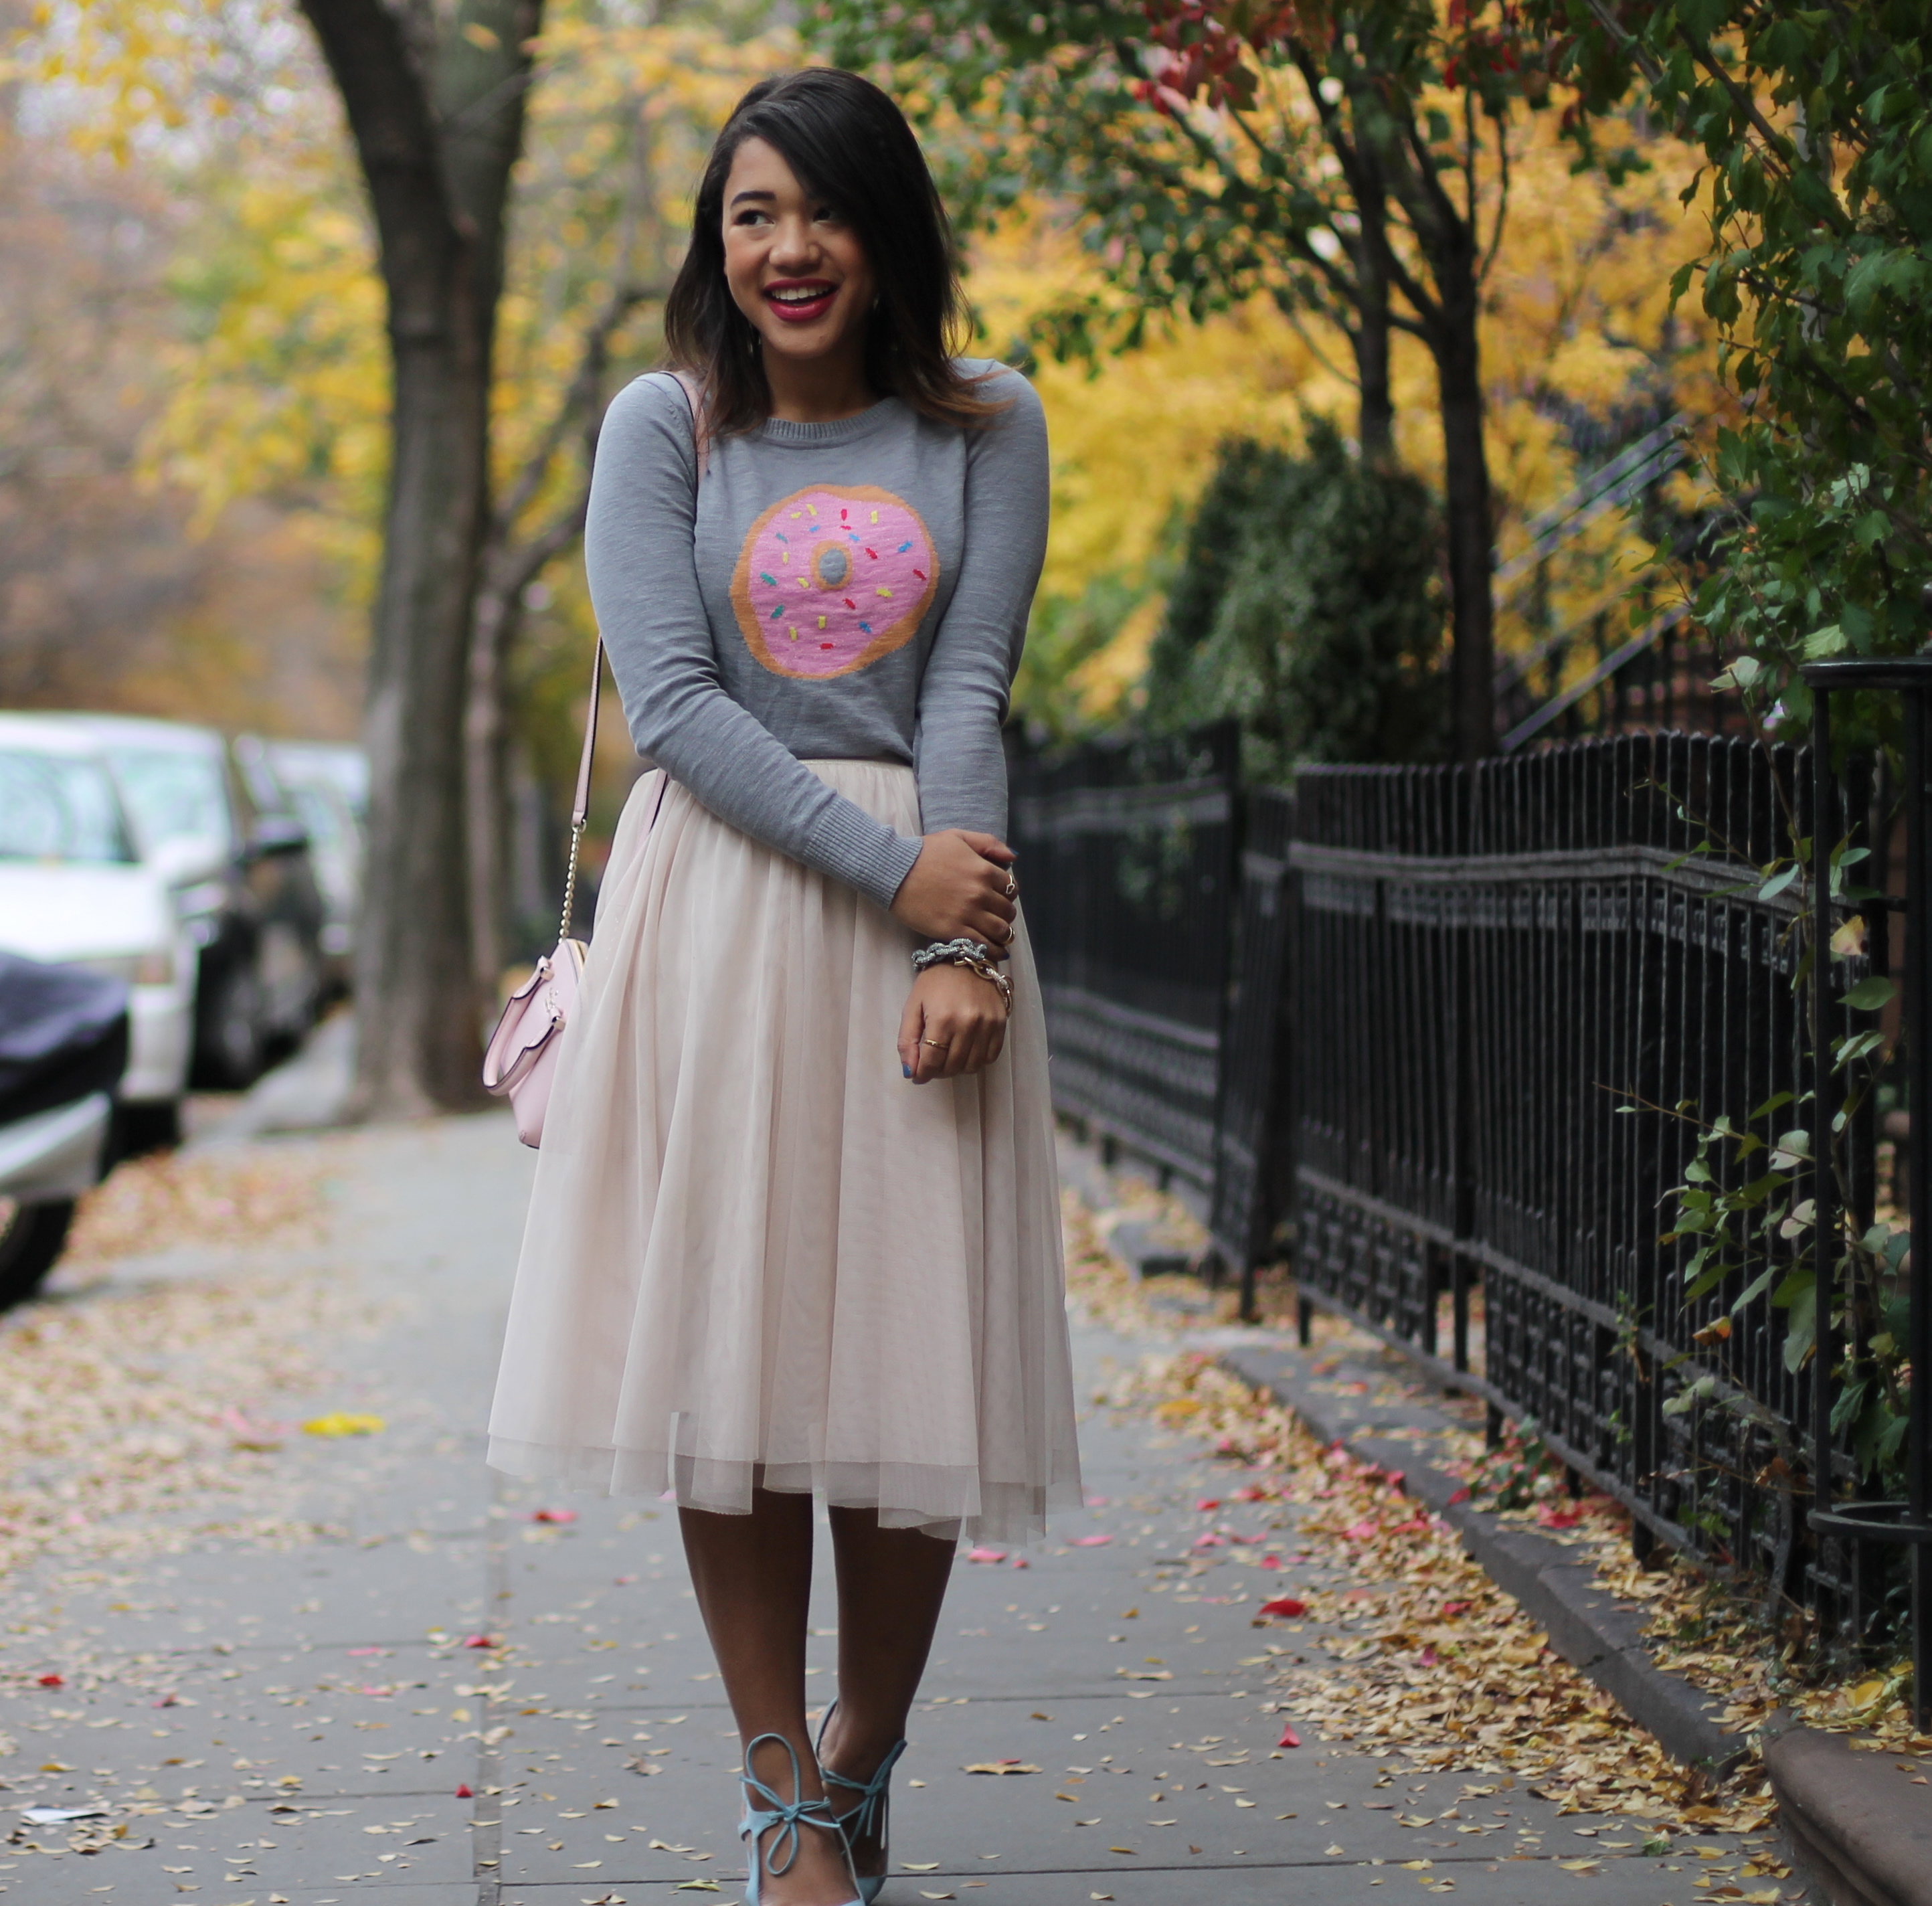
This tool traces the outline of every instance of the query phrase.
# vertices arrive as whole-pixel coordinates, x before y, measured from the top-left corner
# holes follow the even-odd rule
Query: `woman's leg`
[[[766,1743],[751,1760],[750,1770],[784,1801],[823,1796],[805,1710],[803,1675],[812,1572],[813,1502],[809,1496],[756,1490],[748,1515],[680,1510],[680,1520],[693,1585],[743,1743],[767,1732],[784,1736],[798,1754],[803,1791],[794,1796],[790,1761],[776,1743]],[[767,1906],[850,1906],[854,1892],[838,1835],[808,1825],[800,1828],[796,1855],[782,1875],[764,1875],[762,1897]],[[764,1846],[782,1864],[790,1835],[766,1835]],[[752,1795],[752,1807],[768,1804]]]
[[[825,1766],[851,1779],[869,1781],[893,1745],[902,1737],[929,1651],[953,1562],[956,1544],[911,1529],[880,1529],[875,1511],[833,1508],[830,1511],[838,1590],[838,1705],[824,1739]],[[854,1844],[854,1867],[863,1876],[884,1871],[885,1848],[875,1836]],[[830,1797],[835,1811],[850,1811],[856,1798],[849,1790],[834,1787]]]

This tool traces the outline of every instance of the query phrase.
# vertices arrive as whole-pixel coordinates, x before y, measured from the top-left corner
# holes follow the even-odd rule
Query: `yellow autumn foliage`
[[[1686,149],[1655,140],[1652,170],[1613,186],[1598,173],[1576,172],[1551,113],[1526,117],[1513,128],[1511,209],[1486,298],[1484,359],[1500,566],[1526,545],[1524,524],[1568,491],[1588,464],[1564,442],[1567,426],[1586,419],[1606,428],[1657,389],[1697,419],[1717,415],[1722,402],[1699,318],[1670,309],[1669,278],[1697,245],[1676,194],[1694,168]],[[1107,649],[1082,664],[1068,683],[1038,685],[1048,698],[1064,695],[1084,719],[1105,722],[1122,712],[1160,620],[1151,568],[1211,470],[1218,444],[1232,434],[1292,446],[1307,415],[1326,416],[1352,431],[1355,406],[1346,339],[1316,320],[1289,320],[1265,298],[1202,324],[1171,323],[1138,350],[1088,366],[1042,362],[1036,371],[1054,442],[1054,518],[1042,598],[1072,601],[1103,578],[1119,578],[1136,605]],[[1062,215],[1042,209],[979,247],[971,287],[990,341],[1020,335],[1033,315],[1075,293],[1103,292],[1104,278]],[[1615,511],[1598,518],[1552,567],[1546,611],[1558,626],[1615,606],[1652,552],[1642,529]],[[1442,458],[1432,367],[1418,342],[1398,336],[1393,359],[1398,453],[1409,467],[1439,485]],[[1539,632],[1525,596],[1504,596],[1498,633],[1502,653],[1526,647]]]
[[[357,594],[372,580],[386,449],[387,367],[368,224],[346,139],[313,56],[291,63],[308,93],[295,112],[218,110],[224,20],[217,0],[70,0],[40,30],[38,83],[92,102],[72,117],[74,137],[125,152],[155,132],[192,133],[218,158],[182,170],[202,214],[188,224],[178,285],[191,323],[177,348],[174,394],[148,446],[155,473],[192,488],[207,517],[250,495],[301,498],[317,514]],[[621,277],[662,287],[674,268],[693,185],[710,138],[747,84],[804,57],[796,34],[759,6],[626,24],[568,0],[554,5],[542,40],[499,330],[496,447],[505,481],[539,440],[576,363],[584,326]],[[1108,639],[1099,648],[1038,642],[1024,692],[1098,721],[1123,711],[1160,618],[1160,560],[1229,435],[1294,445],[1310,414],[1353,424],[1346,341],[1317,320],[1288,319],[1265,298],[1203,323],[1156,323],[1144,346],[1091,366],[1043,360],[1034,365],[1054,442],[1054,524],[1040,602],[1042,623],[1092,594]],[[1696,242],[1676,192],[1695,167],[1672,141],[1652,140],[1652,169],[1616,185],[1574,167],[1551,113],[1513,125],[1510,212],[1487,289],[1484,351],[1500,562],[1522,546],[1526,522],[1567,491],[1580,473],[1574,425],[1590,419],[1604,429],[1659,389],[1700,416],[1718,403],[1695,316],[1669,312],[1668,278]],[[1051,303],[1106,286],[1063,207],[1036,204],[974,245],[970,284],[985,349],[1004,356]],[[1506,598],[1498,638],[1504,651],[1616,600],[1648,553],[1638,529],[1612,512],[1563,553],[1540,604]],[[1398,337],[1394,365],[1399,454],[1432,482],[1442,467],[1432,369],[1418,344]],[[556,564],[527,634],[535,657],[574,656],[590,620],[575,560]],[[643,368],[656,354],[655,307],[646,303],[620,338],[619,368]],[[581,460],[562,459],[530,512],[541,519],[581,477]]]

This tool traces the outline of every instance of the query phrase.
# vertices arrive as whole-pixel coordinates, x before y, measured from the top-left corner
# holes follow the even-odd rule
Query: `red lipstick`
[[[836,299],[838,287],[820,278],[772,281],[763,287],[762,294],[770,309],[784,323],[798,324],[810,322],[828,312]]]

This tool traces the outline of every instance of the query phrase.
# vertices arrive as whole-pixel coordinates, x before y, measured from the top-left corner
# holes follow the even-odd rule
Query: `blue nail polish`
[[[912,1076],[912,1068],[902,1062],[902,1070],[903,1077],[910,1079]]]

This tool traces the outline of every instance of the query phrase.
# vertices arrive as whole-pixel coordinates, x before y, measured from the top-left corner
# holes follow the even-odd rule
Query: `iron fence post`
[[[1832,909],[1831,856],[1837,833],[1837,782],[1832,764],[1829,691],[1822,689],[1814,698],[1810,863],[1812,911],[1811,1045],[1813,1056],[1813,1158],[1815,1332],[1812,1370],[1813,1503],[1815,1510],[1829,1509],[1834,1495],[1833,1372],[1838,1357],[1834,1320],[1840,1224],[1832,1160],[1839,1093],[1831,1054]]]
[[[1932,1115],[1932,809],[1927,746],[1927,698],[1932,694],[1932,651],[1906,659],[1811,664],[1802,671],[1813,690],[1819,802],[1830,779],[1828,699],[1833,691],[1856,689],[1894,692],[1901,695],[1905,758],[1906,940],[1903,1002],[1910,1111],[1916,1125]],[[1832,1502],[1828,1479],[1810,1517],[1814,1531],[1850,1541],[1910,1544],[1909,1619],[1912,1631],[1914,1723],[1922,1729],[1932,1724],[1932,1402],[1926,1379],[1932,1370],[1932,1304],[1919,1262],[1916,1240],[1932,1236],[1932,1174],[1920,1166],[1924,1142],[1916,1133],[1910,1186],[1910,1252],[1906,1340],[1912,1374],[1905,1442],[1906,1497],[1902,1501]],[[1817,1041],[1819,1130],[1828,1137],[1832,1053],[1824,1013],[1829,1000],[1831,917],[1828,859],[1832,836],[1814,815],[1814,866],[1825,870],[1817,883],[1814,984],[1820,1017]],[[1825,1337],[1827,1253],[1822,1205],[1818,1223],[1820,1336],[1815,1375],[1815,1423],[1828,1436],[1832,1405],[1832,1369]],[[1818,1176],[1826,1178],[1829,1154],[1825,1154]]]
[[[1932,899],[1929,851],[1925,695],[1922,692],[1905,696],[1907,922],[1904,992],[1911,1116],[1922,1120],[1932,1108],[1932,935],[1928,935]],[[1907,1434],[1908,1520],[1923,1529],[1932,1521],[1932,1400],[1926,1392],[1932,1375],[1932,1306],[1915,1247],[1918,1238],[1932,1239],[1932,1175],[1924,1168],[1924,1152],[1916,1151],[1910,1181],[1910,1220],[1915,1244],[1912,1261],[1907,1348],[1912,1373]],[[1921,1538],[1912,1547],[1910,1617],[1912,1629],[1915,1723],[1922,1730],[1932,1724],[1932,1544]]]

